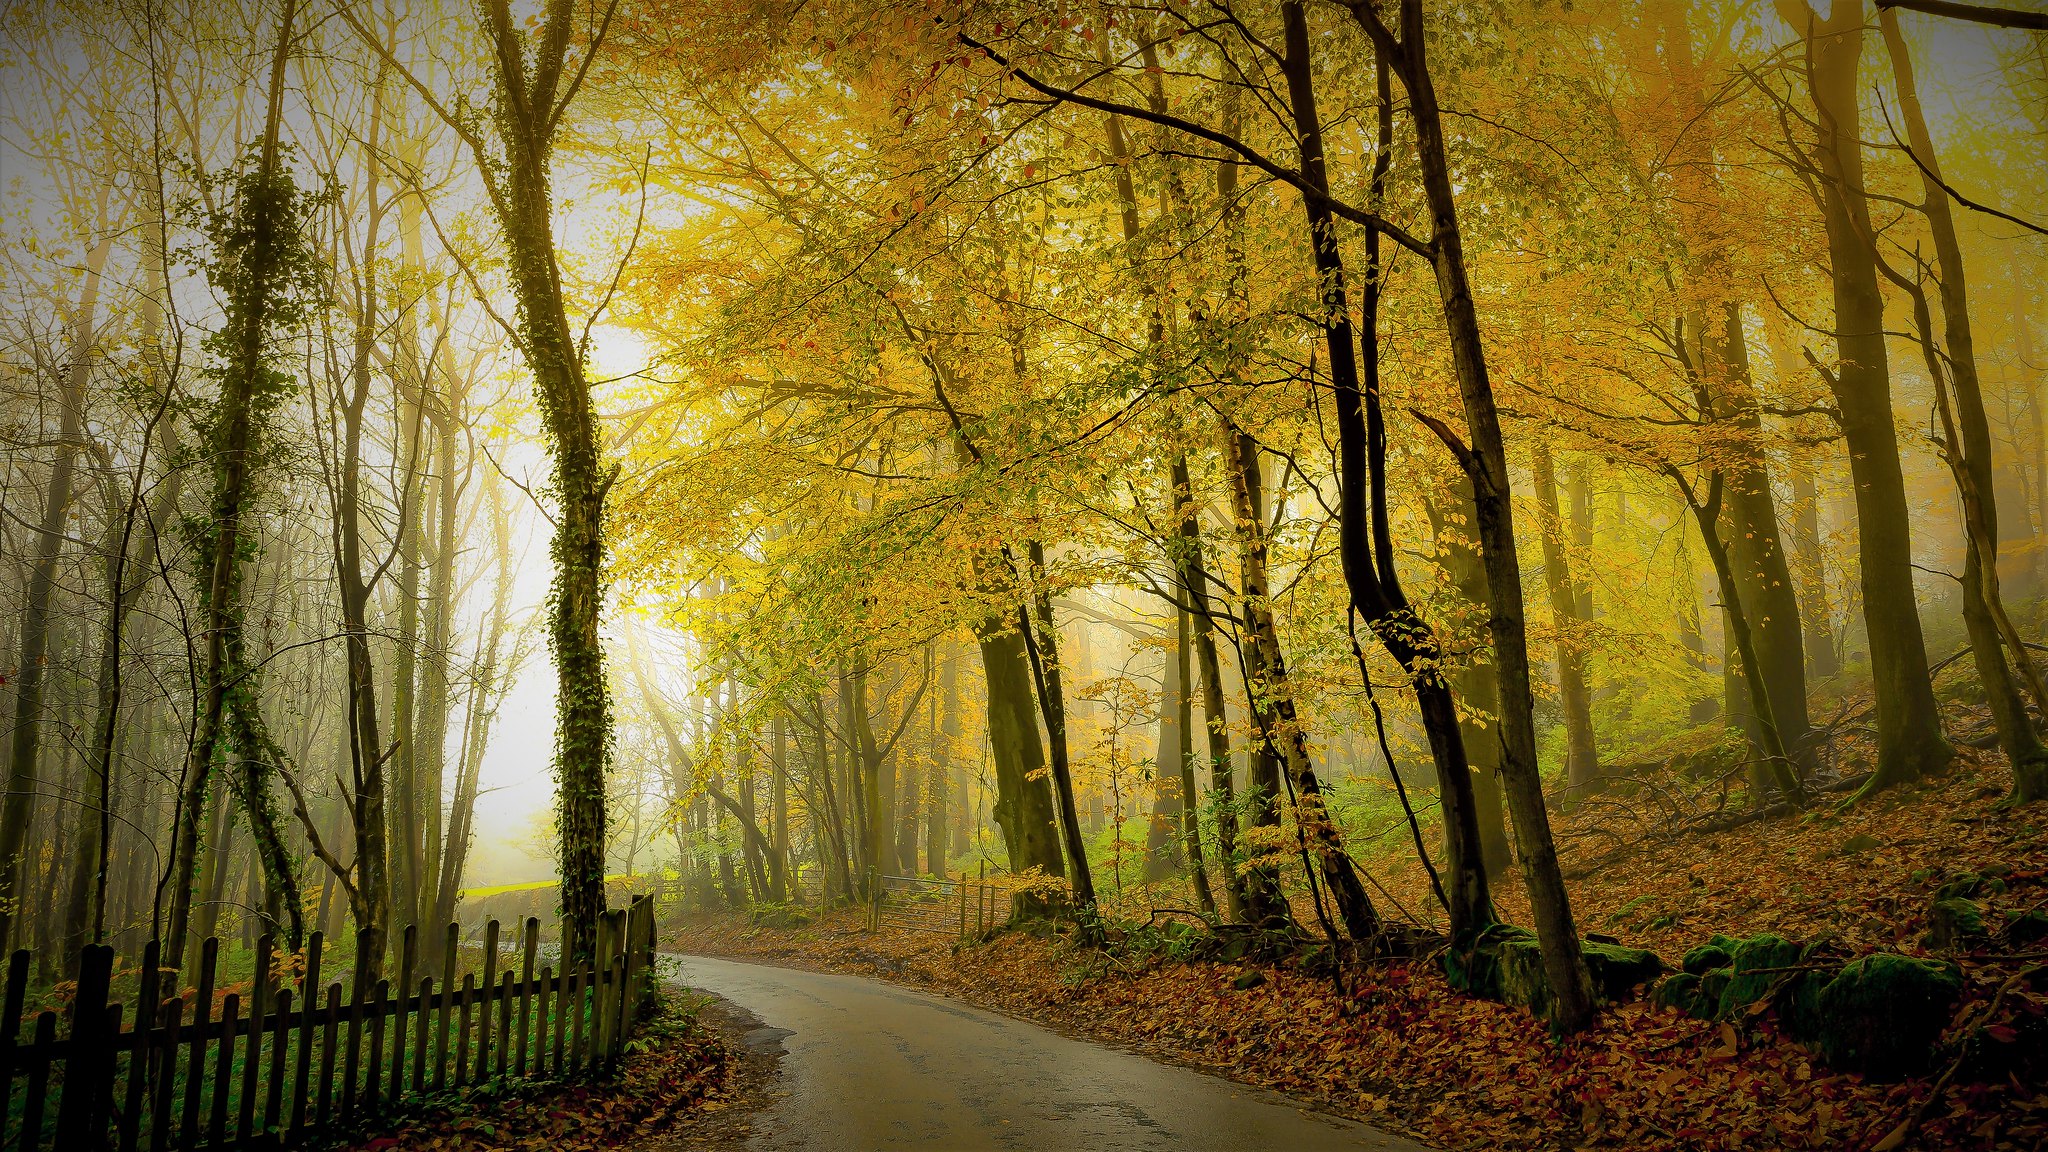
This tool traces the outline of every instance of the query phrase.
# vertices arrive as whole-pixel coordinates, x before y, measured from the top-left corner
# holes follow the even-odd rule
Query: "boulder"
[[[1791,974],[1779,970],[1799,964],[1802,950],[1799,945],[1779,935],[1764,933],[1738,942],[1731,951],[1730,976],[1722,990],[1715,1014],[1724,1019],[1737,1017],[1752,1005],[1768,996],[1776,985],[1785,982]]]
[[[1931,1064],[1936,1045],[1962,987],[1961,971],[1954,963],[1879,953],[1855,959],[1819,990],[1815,1006],[1813,1042],[1830,1065],[1881,1079],[1898,1079],[1923,1071]]]
[[[1697,946],[1685,953],[1681,961],[1681,971],[1698,976],[1713,969],[1729,967],[1732,963],[1732,950],[1737,942],[1725,936],[1716,934],[1708,943]]]
[[[1931,947],[1944,951],[1957,951],[1987,936],[1982,908],[1974,901],[1960,896],[1935,899],[1930,905],[1928,916],[1928,942]]]
[[[1453,985],[1476,995],[1524,1007],[1539,1017],[1549,1017],[1552,996],[1536,936],[1525,928],[1496,924],[1483,931],[1467,951],[1449,950],[1445,956],[1446,973]],[[1655,979],[1666,966],[1650,951],[1582,938],[1582,950],[1596,998],[1606,1003],[1622,999],[1636,986]]]

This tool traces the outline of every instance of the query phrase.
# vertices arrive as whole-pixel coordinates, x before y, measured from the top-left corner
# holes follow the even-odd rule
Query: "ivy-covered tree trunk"
[[[579,350],[570,330],[553,234],[550,160],[560,120],[575,89],[561,90],[577,12],[570,0],[549,0],[537,37],[514,22],[507,0],[486,0],[487,32],[494,47],[494,119],[504,155],[487,167],[518,308],[519,345],[532,375],[551,462],[550,492],[558,508],[550,553],[555,575],[550,591],[548,633],[558,676],[554,762],[557,784],[558,867],[567,958],[586,959],[593,954],[598,920],[607,907],[603,884],[606,831],[605,783],[612,752],[611,705],[599,624],[605,590],[603,570],[605,503],[615,474],[605,469],[596,412]]]
[[[314,290],[314,274],[301,230],[304,206],[281,156],[280,131],[284,77],[296,11],[295,0],[286,0],[272,61],[265,129],[253,167],[238,178],[227,216],[216,222],[214,281],[227,300],[223,328],[209,342],[219,357],[217,398],[201,424],[203,450],[212,469],[212,489],[205,521],[198,526],[201,562],[199,609],[203,650],[193,741],[185,767],[179,823],[175,833],[171,916],[165,954],[174,961],[186,951],[198,841],[198,820],[218,761],[233,758],[236,773],[230,778],[270,889],[286,916],[288,946],[297,949],[304,928],[295,866],[276,819],[270,789],[279,753],[262,719],[259,670],[249,662],[243,617],[246,580],[241,568],[257,543],[243,519],[251,510],[268,420],[291,389],[291,380],[271,367],[271,350],[278,337],[304,319],[300,298]]]

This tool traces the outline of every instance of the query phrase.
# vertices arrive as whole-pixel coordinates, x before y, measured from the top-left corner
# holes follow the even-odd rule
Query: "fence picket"
[[[490,1059],[492,1048],[491,1011],[489,1000],[496,986],[500,923],[494,918],[487,922],[483,972],[480,985],[484,998],[477,1013],[477,1045],[474,1076],[477,1083],[490,1079]]]
[[[267,1095],[265,1101],[261,1131],[267,1134],[279,1132],[282,1115],[282,1094],[287,1068],[287,1050],[291,1034],[289,1026],[292,1017],[293,995],[291,988],[278,989],[273,1027]]]
[[[575,997],[571,1006],[573,1034],[570,1046],[571,1060],[571,1070],[579,1072],[586,1068],[584,1046],[586,1013],[585,1008],[586,993],[585,986],[594,985],[592,967],[586,962],[578,965]]]
[[[97,1111],[97,1099],[104,1085],[100,1067],[103,1055],[112,1049],[104,1028],[113,958],[112,948],[94,945],[81,950],[74,995],[69,1010],[69,1045],[56,1131],[57,1145],[65,1148],[80,1147],[86,1142]]]
[[[307,1100],[313,1058],[315,1015],[319,1006],[320,968],[325,932],[313,931],[307,940],[305,968],[301,975],[298,998],[301,1005],[301,1017],[299,1029],[299,1047],[294,1076],[294,1089],[289,1130],[294,1135],[305,1128]]]
[[[539,971],[534,1010],[534,1031],[533,1059],[530,1074],[538,1076],[545,1074],[549,1069],[548,1064],[549,1006],[554,981],[552,965],[543,965]]]
[[[496,998],[497,1019],[495,1060],[491,1061],[496,1075],[502,1078],[507,1072],[510,1041],[514,984],[514,973],[508,970],[501,975]]]
[[[569,1022],[575,990],[575,968],[565,953],[563,960],[563,969],[557,977],[558,985],[554,1008],[555,1015],[552,1046],[552,1074],[559,1078],[567,1074],[570,1065],[566,1063]]]
[[[426,1057],[430,1047],[429,1024],[429,1007],[433,986],[433,978],[429,976],[421,979],[418,986],[417,1006],[414,1014],[415,1026],[415,1036],[411,1053],[411,1091],[416,1095],[425,1092]]]
[[[216,1050],[215,1068],[212,1082],[208,1131],[211,1142],[224,1143],[227,1137],[228,1109],[233,1063],[233,1050],[240,1009],[240,994],[229,991],[223,998],[219,1030],[220,1042]]]
[[[334,1066],[336,1055],[338,1027],[341,1014],[342,988],[340,981],[330,983],[327,992],[317,1099],[316,1124],[325,1128],[332,1115]]]
[[[266,932],[260,936],[257,942],[250,1003],[248,1039],[245,1050],[237,1128],[238,1139],[245,1142],[249,1139],[253,1127],[262,1063],[262,1043],[265,1031],[265,1016],[269,1003],[274,937]]]
[[[455,1083],[457,1087],[465,1086],[469,1081],[471,1031],[472,1017],[475,998],[475,973],[465,973],[459,1000],[459,1022],[455,1066]]]
[[[537,957],[539,921],[534,917],[528,917],[524,924],[520,981],[520,1003],[514,1074],[523,1076],[531,1072],[528,1063],[528,1046],[533,1000],[533,985],[535,964]]]
[[[22,1125],[18,1145],[22,1152],[36,1152],[42,1145],[43,1114],[56,1037],[57,1014],[51,1011],[44,1011],[37,1016],[32,1044],[28,1058],[28,1073]]]
[[[199,978],[194,999],[184,1104],[181,1119],[181,1142],[186,1148],[196,1147],[202,1102],[201,1095],[205,1083],[206,1057],[218,945],[218,940],[209,936],[201,945]]]
[[[439,1091],[445,1087],[450,1055],[449,1047],[450,1033],[450,1013],[456,988],[455,970],[457,965],[457,951],[459,939],[459,924],[452,922],[445,929],[442,976],[440,981],[441,993],[436,1023],[438,1041],[437,1058],[433,1081],[434,1090]]]
[[[390,1096],[394,1103],[403,1095],[408,1037],[407,1028],[409,1016],[408,994],[413,982],[417,931],[415,925],[407,924],[402,935],[399,970],[394,986],[396,993],[396,1003],[388,1081]]]
[[[127,1092],[121,1108],[117,1146],[121,1152],[135,1152],[139,1138],[142,1096],[149,1079],[151,1044],[158,1015],[158,941],[151,940],[145,944],[138,972],[137,995],[134,1014],[135,1026],[130,1035]],[[0,1105],[5,1105],[4,1093],[0,1093]]]
[[[169,1146],[173,1120],[174,1087],[181,1028],[185,1006],[183,998],[178,996],[165,1004],[162,1053],[152,1107],[149,1145],[151,1152],[164,1152]]]
[[[379,979],[370,1005],[369,1033],[369,1054],[363,1100],[364,1109],[375,1114],[383,1097],[384,1042],[387,1020],[391,1013],[390,980]],[[395,1100],[397,1094],[394,1089],[391,1096]]]

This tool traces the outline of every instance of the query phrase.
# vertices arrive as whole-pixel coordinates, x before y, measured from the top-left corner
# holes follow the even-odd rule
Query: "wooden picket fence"
[[[356,980],[349,995],[334,981],[320,1004],[322,933],[310,934],[296,993],[279,978],[271,937],[260,939],[247,1004],[236,991],[221,996],[215,1018],[217,940],[204,941],[195,986],[182,995],[151,941],[141,960],[134,1026],[123,1029],[124,1005],[108,1002],[114,955],[106,946],[86,948],[61,1039],[57,1011],[40,1012],[25,1044],[20,1039],[30,953],[12,954],[0,1026],[0,1152],[278,1148],[294,1146],[322,1129],[369,1120],[410,1100],[502,1077],[562,1078],[612,1066],[646,1008],[654,982],[655,922],[653,901],[636,897],[630,909],[611,912],[600,921],[597,958],[560,973],[539,960],[539,921],[525,920],[519,972],[498,972],[499,923],[486,925],[482,969],[457,975],[459,926],[446,928],[438,982],[431,974],[417,979],[416,933],[408,926],[399,949],[397,979]],[[369,933],[358,933],[356,973],[368,972]]]

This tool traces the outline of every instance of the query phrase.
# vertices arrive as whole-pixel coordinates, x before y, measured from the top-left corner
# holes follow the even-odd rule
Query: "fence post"
[[[535,967],[538,941],[538,919],[530,916],[524,922],[523,932],[518,1033],[514,1074],[523,1076],[528,1073],[529,1036],[533,1003]]]
[[[490,1055],[492,1047],[491,1012],[491,997],[496,989],[497,957],[500,932],[500,922],[494,918],[487,922],[483,972],[480,984],[484,998],[478,1013],[477,1052],[474,1076],[479,1083],[490,1077]]]
[[[184,1148],[197,1147],[201,1094],[205,1079],[206,1055],[218,945],[217,938],[207,937],[201,945],[200,962],[192,1022],[192,1036],[187,1063],[184,1108],[181,1118],[181,1141]]]
[[[416,924],[406,924],[402,936],[399,969],[395,983],[396,1001],[393,1036],[389,1067],[388,1090],[390,1101],[395,1104],[403,1095],[408,1044],[408,1023],[416,1018],[409,1005],[408,996],[414,983],[418,931]],[[419,1038],[412,1038],[412,1048],[417,1049]],[[418,1029],[422,1037],[425,1029]]]
[[[325,932],[315,930],[307,939],[305,968],[301,976],[298,997],[300,1007],[299,1050],[294,1075],[294,1090],[288,1130],[295,1133],[305,1128],[308,1095],[313,1060],[315,1016],[320,1004],[320,968]]]
[[[173,1089],[184,1006],[183,998],[171,999],[164,1007],[163,1053],[153,1100],[150,1145],[151,1152],[160,1152],[169,1147],[172,1122]]]
[[[153,1048],[152,1044],[160,999],[158,971],[159,942],[152,940],[145,944],[139,971],[137,999],[134,1012],[135,1026],[131,1039],[128,1091],[121,1115],[119,1145],[121,1152],[134,1152],[139,1139],[143,1094],[150,1076]]]
[[[97,1109],[96,1105],[104,1079],[101,1073],[102,1052],[111,1052],[111,1043],[104,1030],[113,955],[111,947],[90,944],[81,951],[76,991],[70,1008],[69,1041],[63,1091],[58,1114],[56,1141],[59,1148],[83,1147],[93,1138],[89,1135]]]
[[[28,1057],[28,1075],[19,1148],[24,1152],[34,1152],[41,1147],[41,1131],[50,1070],[56,1038],[57,1013],[45,1011],[37,1016],[32,1049]]]
[[[250,1029],[245,1051],[237,1130],[239,1140],[246,1142],[250,1137],[254,1121],[256,1097],[258,1093],[265,1011],[269,1004],[274,939],[271,933],[266,932],[259,937],[253,975],[249,1017]]]

